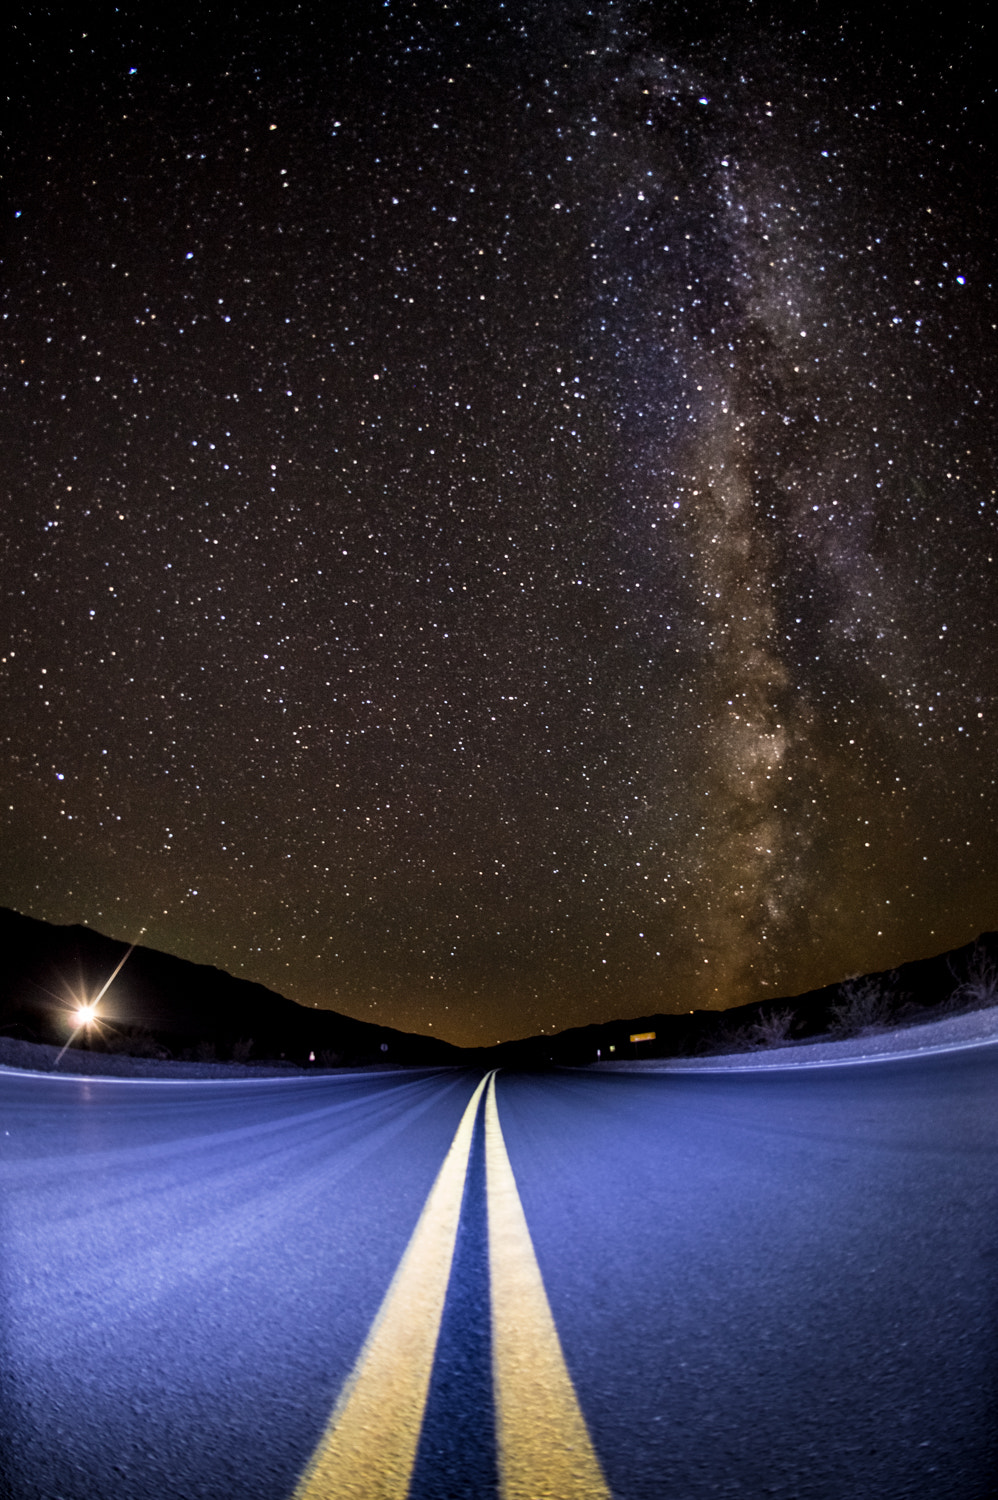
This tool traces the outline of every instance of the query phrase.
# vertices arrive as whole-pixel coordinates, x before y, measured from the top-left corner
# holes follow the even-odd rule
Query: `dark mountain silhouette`
[[[102,1027],[88,1039],[94,1049],[162,1051],[175,1057],[209,1051],[219,1059],[270,1060],[306,1064],[312,1052],[321,1063],[353,1065],[376,1063],[535,1068],[589,1063],[597,1058],[672,1057],[738,1050],[776,1040],[771,1018],[784,1013],[786,1041],[802,1041],[850,1031],[849,1008],[853,1005],[852,1031],[868,1023],[905,1024],[975,1001],[965,982],[977,975],[977,1003],[998,1003],[998,933],[990,932],[959,949],[797,995],[757,1001],[724,1011],[694,1011],[687,1014],[652,1013],[474,1049],[357,1020],[333,1011],[304,1007],[258,984],[139,945],[101,1003]],[[69,1014],[81,998],[97,993],[127,951],[127,945],[82,926],[57,926],[0,907],[0,1036],[61,1046],[70,1032]],[[254,1044],[249,1059],[237,1047],[251,1037]],[[654,1039],[631,1043],[632,1035],[653,1033]]]
[[[550,1064],[577,1065],[595,1060],[679,1057],[739,1051],[777,1041],[766,1019],[787,1012],[785,1042],[802,1042],[858,1033],[868,1024],[889,1026],[915,1024],[947,1012],[998,1002],[998,932],[986,932],[970,943],[943,953],[792,996],[756,1001],[722,1011],[697,1010],[684,1014],[652,1013],[569,1029],[548,1037],[533,1037],[501,1044],[481,1052],[489,1066],[534,1067]],[[631,1043],[631,1036],[654,1033],[654,1039]]]
[[[310,1053],[346,1063],[388,1062],[425,1065],[453,1062],[461,1057],[460,1050],[439,1039],[415,1035],[354,1019],[332,1011],[302,1006],[258,984],[139,945],[99,1005],[103,1023],[87,1041],[92,1048],[121,1047],[131,1035],[174,1055],[213,1048],[218,1059],[229,1059],[237,1043],[253,1038],[252,1058],[307,1062]],[[0,1035],[33,1042],[63,1045],[70,1031],[69,1016],[80,999],[97,993],[127,951],[127,945],[82,926],[57,926],[0,907]]]

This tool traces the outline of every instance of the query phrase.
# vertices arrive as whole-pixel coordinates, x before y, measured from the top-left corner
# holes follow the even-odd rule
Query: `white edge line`
[[[632,1071],[621,1069],[620,1074],[627,1076],[659,1075],[667,1073],[673,1076],[697,1076],[701,1074],[725,1074],[739,1072],[767,1073],[781,1071],[851,1066],[923,1057],[979,1048],[998,1044],[998,1036],[965,1042],[924,1047],[916,1050],[886,1053],[877,1055],[795,1063],[791,1061],[766,1064],[687,1068],[666,1066],[659,1068],[644,1066]]]
[[[238,1078],[206,1078],[202,1077],[182,1078],[138,1077],[109,1074],[77,1074],[57,1072],[45,1072],[18,1068],[10,1065],[0,1064],[0,1076],[53,1079],[65,1081],[157,1085],[215,1085],[296,1083],[341,1080],[346,1081],[357,1078],[380,1078],[391,1076],[379,1071],[363,1071],[335,1073],[318,1073],[310,1075],[262,1076],[249,1076]],[[406,1069],[407,1073],[430,1074],[452,1071],[442,1067]]]
[[[687,1068],[675,1067],[619,1069],[621,1076],[724,1074],[736,1072],[768,1072],[850,1066],[909,1059],[998,1045],[998,1036],[971,1041],[868,1056],[804,1062],[782,1062],[766,1064]],[[375,1078],[389,1076],[383,1073],[366,1071],[261,1077],[253,1076],[238,1078],[178,1078],[134,1077],[114,1075],[41,1072],[0,1064],[0,1076],[13,1076],[71,1081],[130,1084],[187,1085],[300,1083],[325,1079]],[[434,1074],[461,1070],[455,1065],[410,1069],[407,1073]],[[585,1067],[564,1070],[590,1073],[604,1070]]]

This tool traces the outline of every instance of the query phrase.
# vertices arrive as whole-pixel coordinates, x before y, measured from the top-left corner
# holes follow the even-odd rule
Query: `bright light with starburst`
[[[75,1014],[75,1019],[78,1026],[83,1026],[91,1024],[96,1019],[97,1009],[96,1004],[92,1002],[88,1002],[79,1006]]]

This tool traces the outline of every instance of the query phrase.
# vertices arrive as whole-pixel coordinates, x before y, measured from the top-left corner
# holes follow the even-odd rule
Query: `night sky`
[[[998,924],[995,821],[996,663],[992,79],[988,37],[958,6],[911,13],[868,6],[718,7],[508,0],[246,6],[14,8],[5,109],[2,665],[4,769],[0,902],[49,921],[80,922],[260,981],[299,1001],[470,1044],[640,1013],[726,1006],[808,988],[955,946]]]

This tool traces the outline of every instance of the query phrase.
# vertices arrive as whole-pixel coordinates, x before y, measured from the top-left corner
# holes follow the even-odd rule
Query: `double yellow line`
[[[612,1500],[595,1453],[565,1363],[500,1127],[493,1071],[478,1085],[465,1111],[406,1250],[321,1441],[295,1492],[295,1500],[406,1500],[415,1462],[453,1257],[475,1123],[483,1091],[485,1096],[485,1141],[493,1371],[501,1500]]]

